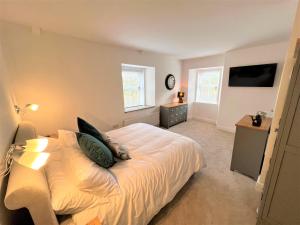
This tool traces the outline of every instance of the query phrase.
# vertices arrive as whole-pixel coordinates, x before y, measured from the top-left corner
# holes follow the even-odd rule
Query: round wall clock
[[[170,74],[168,74],[165,80],[165,85],[168,90],[172,90],[175,86],[176,81],[174,75]]]

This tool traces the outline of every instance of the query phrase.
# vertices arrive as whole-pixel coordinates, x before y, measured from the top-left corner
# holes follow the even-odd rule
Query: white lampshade
[[[26,152],[27,151],[36,152],[40,152],[44,151],[48,144],[48,139],[46,138],[40,138],[38,139],[34,139],[26,140],[26,146],[24,146]]]
[[[24,151],[19,154],[14,154],[13,159],[18,163],[22,165],[30,168],[36,170],[40,169],[41,167],[45,165],[50,154],[49,153],[39,152],[28,152]]]
[[[45,165],[50,154],[48,153],[43,152],[47,146],[48,144],[48,139],[46,138],[42,138],[38,139],[34,139],[28,140],[26,142],[26,146],[21,150],[16,150],[13,156],[14,161],[15,161],[22,165],[36,170],[40,169],[43,165]]]
[[[30,104],[29,103],[28,108],[30,108],[30,110],[35,111],[37,111],[39,109],[39,105],[35,104]]]

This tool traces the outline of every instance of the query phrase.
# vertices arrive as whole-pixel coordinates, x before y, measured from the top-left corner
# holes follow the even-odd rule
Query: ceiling
[[[298,1],[294,0],[80,0],[0,0],[0,19],[41,28],[46,30],[69,35],[80,38],[133,48],[140,50],[146,50],[175,55],[181,59],[204,56],[222,53],[232,49],[287,40],[291,31]]]

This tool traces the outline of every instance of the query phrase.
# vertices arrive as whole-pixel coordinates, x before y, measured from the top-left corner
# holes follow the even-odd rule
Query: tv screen
[[[275,76],[277,67],[277,63],[272,63],[274,64],[268,64],[256,65],[237,67],[232,67],[230,68],[229,79],[229,86],[236,87],[272,87],[274,83]]]

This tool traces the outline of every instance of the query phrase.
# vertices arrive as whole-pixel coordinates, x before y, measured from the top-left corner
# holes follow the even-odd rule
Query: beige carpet
[[[162,209],[158,215],[151,221],[150,225],[255,225],[256,221],[256,209],[259,203],[260,194],[255,191],[255,182],[249,178],[238,173],[230,171],[230,165],[234,138],[233,134],[217,130],[213,124],[192,120],[170,128],[171,131],[187,136],[195,140],[202,145],[207,164],[207,168],[194,175],[184,187],[177,195],[172,202]]]

